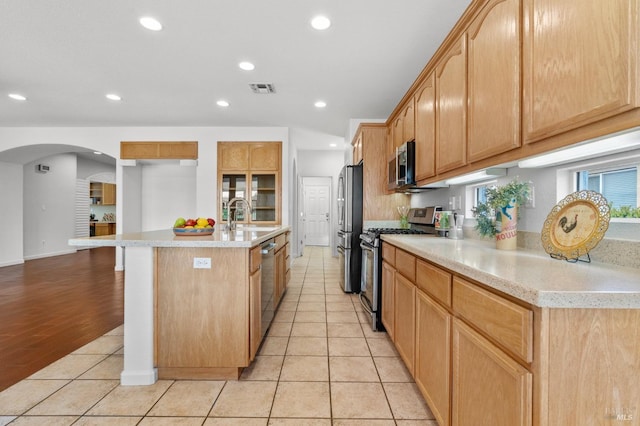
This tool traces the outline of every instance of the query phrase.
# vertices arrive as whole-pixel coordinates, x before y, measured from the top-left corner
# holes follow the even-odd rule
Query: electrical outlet
[[[201,258],[196,257],[194,260],[193,265],[194,269],[211,269],[211,258]]]
[[[535,208],[535,188],[532,184],[530,187],[529,199],[528,197],[528,199],[524,206],[526,208],[531,208],[531,209]]]

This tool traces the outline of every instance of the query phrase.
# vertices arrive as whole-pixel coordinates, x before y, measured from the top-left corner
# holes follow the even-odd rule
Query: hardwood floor
[[[115,248],[105,247],[82,251],[72,254],[27,261],[23,264],[0,268],[0,392],[44,367],[103,335],[123,323],[124,273],[114,271]]]

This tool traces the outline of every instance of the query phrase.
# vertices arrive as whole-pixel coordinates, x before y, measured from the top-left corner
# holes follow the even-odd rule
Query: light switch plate
[[[211,258],[203,258],[195,257],[194,260],[193,265],[194,269],[211,269]]]

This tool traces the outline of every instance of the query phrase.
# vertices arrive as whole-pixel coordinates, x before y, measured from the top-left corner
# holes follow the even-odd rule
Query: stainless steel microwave
[[[415,141],[412,140],[405,143],[399,147],[396,148],[394,158],[389,161],[388,168],[388,188],[391,190],[396,190],[416,186],[415,173]]]

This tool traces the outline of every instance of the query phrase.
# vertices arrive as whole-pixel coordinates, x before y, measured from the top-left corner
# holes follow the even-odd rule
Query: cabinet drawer
[[[250,272],[251,274],[257,270],[261,264],[261,248],[262,247],[258,246],[253,248],[250,251]]]
[[[451,307],[452,291],[451,283],[452,281],[452,275],[449,273],[439,268],[421,260],[418,260],[416,266],[416,283],[417,287],[430,295],[434,298],[448,307]]]
[[[394,246],[390,245],[387,243],[382,243],[382,256],[384,260],[392,266],[395,266],[395,263],[396,249]]]
[[[453,282],[453,308],[455,312],[526,362],[530,363],[532,359],[533,342],[533,313],[529,310],[455,276]]]
[[[397,271],[408,279],[413,283],[415,283],[416,277],[416,258],[411,254],[404,251],[398,249],[396,252],[395,265]]]

